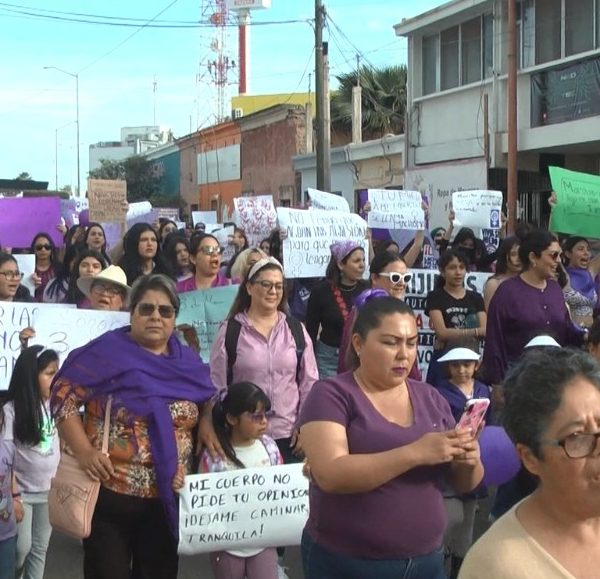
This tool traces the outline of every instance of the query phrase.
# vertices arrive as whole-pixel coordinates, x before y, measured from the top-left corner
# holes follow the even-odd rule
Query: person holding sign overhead
[[[336,375],[340,347],[344,324],[353,306],[353,299],[368,288],[368,282],[363,279],[365,268],[365,253],[361,242],[346,240],[336,242],[330,245],[331,256],[326,272],[326,279],[315,286],[309,298],[306,317],[306,328],[315,347],[316,357],[320,379]]]

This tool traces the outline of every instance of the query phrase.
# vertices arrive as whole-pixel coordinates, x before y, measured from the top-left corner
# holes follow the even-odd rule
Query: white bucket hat
[[[455,348],[446,353],[445,355],[438,359],[438,362],[469,361],[479,361],[480,359],[479,354],[468,348],[460,347],[459,348]]]
[[[553,338],[548,335],[541,335],[535,337],[527,343],[524,347],[524,349],[536,347],[550,347],[561,348],[560,344]]]
[[[127,278],[125,273],[122,268],[114,265],[111,265],[95,276],[87,277],[80,277],[77,281],[77,286],[84,295],[89,298],[91,297],[91,287],[96,281],[110,283],[118,286],[125,290],[125,302],[129,297],[131,289],[127,284]]]

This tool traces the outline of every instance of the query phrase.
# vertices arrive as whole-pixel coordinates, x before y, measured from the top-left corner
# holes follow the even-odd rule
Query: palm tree
[[[406,97],[407,69],[406,65],[391,65],[378,68],[364,66],[360,67],[360,84],[362,88],[362,111],[363,131],[367,138],[379,138],[388,133],[399,134],[404,133],[404,120],[406,109]],[[352,127],[352,88],[357,85],[357,70],[335,76],[339,84],[338,90],[331,95],[331,119],[334,129],[347,133],[351,133]]]

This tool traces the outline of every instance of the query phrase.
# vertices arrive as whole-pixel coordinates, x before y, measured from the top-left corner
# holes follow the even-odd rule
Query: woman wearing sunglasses
[[[35,271],[32,277],[36,287],[34,295],[35,301],[43,302],[44,291],[51,279],[55,277],[60,268],[61,263],[58,257],[57,249],[50,236],[46,233],[38,233],[34,238],[31,245],[30,252],[35,255]]]
[[[135,575],[149,579],[176,579],[178,566],[177,545],[178,524],[175,480],[190,472],[193,446],[192,431],[198,420],[199,410],[215,393],[208,368],[191,349],[182,345],[174,335],[175,319],[180,304],[174,283],[164,275],[142,276],[131,289],[131,326],[107,332],[87,345],[72,352],[66,360],[53,383],[51,405],[59,433],[84,470],[103,483],[94,513],[90,538],[84,539],[84,564],[83,575],[85,579],[110,579]],[[108,456],[101,452],[105,408],[108,397],[112,398],[111,431]],[[80,419],[78,410],[82,403],[85,407],[84,422]]]
[[[19,267],[17,261],[11,254],[0,252],[0,302],[29,302],[33,301],[30,292],[25,286],[21,285],[23,274],[19,271]]]
[[[222,249],[216,237],[210,234],[198,234],[193,236],[190,245],[189,260],[194,270],[194,276],[181,281],[177,282],[177,291],[181,293],[224,286],[239,283],[239,279],[229,279],[224,275],[220,273],[221,263]]]
[[[526,469],[540,481],[537,490],[496,522],[469,551],[460,572],[460,579],[579,579],[597,577],[600,566],[600,503],[599,499],[600,463],[598,444],[600,433],[600,367],[596,361],[584,352],[554,348],[550,351],[528,354],[505,382],[506,401],[504,425]]]
[[[383,290],[390,296],[400,300],[404,299],[406,291],[413,275],[408,271],[406,263],[398,253],[387,250],[376,253],[370,265],[370,276],[371,288],[356,298],[355,302],[363,303],[360,297],[375,289]],[[338,364],[338,375],[350,369],[347,358],[352,332],[357,313],[357,307],[355,306],[345,322],[340,345]],[[416,363],[411,370],[409,377],[420,380],[421,374]]]

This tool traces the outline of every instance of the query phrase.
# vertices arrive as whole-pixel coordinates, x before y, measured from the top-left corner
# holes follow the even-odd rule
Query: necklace
[[[342,297],[341,292],[339,287],[332,284],[331,287],[333,294],[342,315],[345,322],[349,315],[349,313],[345,302]]]
[[[350,286],[344,286],[340,284],[339,289],[344,292],[350,292],[356,289],[358,285],[358,283],[357,281],[354,285]]]

